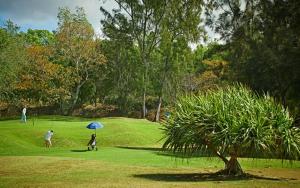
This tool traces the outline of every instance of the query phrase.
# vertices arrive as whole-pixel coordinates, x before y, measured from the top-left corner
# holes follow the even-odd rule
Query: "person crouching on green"
[[[49,130],[49,132],[48,130],[44,136],[45,144],[46,148],[50,148],[52,146],[51,139],[54,133],[53,134],[53,130]]]

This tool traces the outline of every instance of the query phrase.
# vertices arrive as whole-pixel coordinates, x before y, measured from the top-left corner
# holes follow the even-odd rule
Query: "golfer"
[[[52,146],[51,139],[53,135],[53,130],[48,130],[50,131],[47,131],[44,137],[45,141],[45,144],[46,148],[50,148]]]
[[[21,120],[22,122],[26,123],[26,107],[24,107],[22,111]]]

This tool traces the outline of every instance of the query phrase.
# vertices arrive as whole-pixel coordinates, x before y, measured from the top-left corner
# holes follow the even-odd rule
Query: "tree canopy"
[[[10,106],[18,106],[24,103],[31,103],[33,108],[40,106],[55,108],[55,113],[71,114],[84,111],[85,106],[93,105],[99,111],[106,110],[104,106],[111,106],[116,115],[147,118],[152,121],[160,121],[164,118],[164,113],[173,109],[181,95],[191,95],[228,86],[236,82],[243,83],[259,94],[267,93],[289,110],[297,120],[300,116],[299,73],[299,51],[299,1],[295,0],[228,0],[224,1],[216,0],[165,0],[161,1],[115,0],[117,6],[110,11],[103,8],[99,11],[104,17],[100,20],[103,38],[97,36],[83,8],[77,8],[73,11],[67,7],[58,9],[58,28],[54,31],[39,29],[30,29],[21,32],[18,25],[9,20],[0,27],[0,79],[0,102],[5,110]],[[207,35],[207,27],[213,30],[215,35],[221,36],[221,41],[215,41]]]

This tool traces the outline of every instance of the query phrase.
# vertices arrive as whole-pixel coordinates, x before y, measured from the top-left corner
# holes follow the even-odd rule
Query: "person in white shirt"
[[[44,137],[45,143],[46,148],[48,148],[52,146],[51,139],[53,135],[53,130],[49,130],[49,132],[48,130]]]
[[[21,121],[25,123],[26,123],[26,107],[24,107],[22,111]]]

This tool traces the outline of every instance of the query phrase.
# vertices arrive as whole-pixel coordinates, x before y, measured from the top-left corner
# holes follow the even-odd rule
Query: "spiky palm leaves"
[[[170,149],[174,152],[179,152],[187,155],[196,152],[209,152],[218,156],[225,162],[226,168],[237,168],[238,163],[233,165],[235,167],[230,167],[232,159],[236,160],[239,157],[245,156],[250,157],[263,156],[280,157],[286,159],[298,159],[300,155],[300,130],[292,125],[293,120],[287,111],[281,105],[276,103],[273,98],[268,95],[260,96],[243,86],[238,84],[227,88],[221,89],[196,96],[183,97],[179,100],[171,117],[168,121],[164,122],[164,131],[166,136],[166,140],[163,146],[164,149]],[[242,173],[241,169],[227,169],[229,172],[233,170],[233,173]],[[231,160],[227,160],[225,156],[230,156]]]

